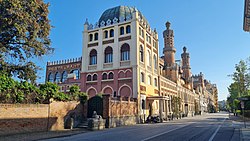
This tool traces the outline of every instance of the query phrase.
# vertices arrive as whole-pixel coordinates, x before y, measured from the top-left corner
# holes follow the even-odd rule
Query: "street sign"
[[[244,109],[244,103],[245,102],[241,101],[241,108]]]

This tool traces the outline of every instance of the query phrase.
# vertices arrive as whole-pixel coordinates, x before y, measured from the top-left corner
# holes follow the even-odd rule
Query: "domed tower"
[[[171,79],[171,80],[176,82],[177,80],[177,66],[175,62],[175,56],[176,50],[174,46],[174,33],[172,29],[170,29],[170,22],[168,22],[166,23],[166,27],[167,29],[163,32],[164,44],[164,49],[163,49],[165,65],[165,74],[167,78]]]
[[[187,48],[185,47],[183,47],[183,53],[181,55],[182,60],[182,64],[183,76],[186,82],[186,83],[190,89],[192,86],[192,81],[191,74],[190,59],[189,53],[187,53]]]

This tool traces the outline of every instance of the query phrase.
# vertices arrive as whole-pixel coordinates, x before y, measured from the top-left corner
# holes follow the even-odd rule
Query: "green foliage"
[[[248,65],[246,64],[250,64],[248,62],[250,59],[246,60],[248,61],[241,60],[238,64],[235,65],[235,72],[231,75],[230,76],[232,77],[233,83],[232,82],[228,88],[229,94],[229,95],[227,99],[227,105],[230,110],[235,112],[238,109],[240,109],[240,101],[236,99],[243,96],[248,96],[250,93],[249,94],[250,79],[250,75],[249,71],[250,69]]]
[[[49,102],[50,97],[51,98],[55,98],[55,97],[59,90],[59,88],[57,84],[49,82],[48,82],[44,84],[42,84],[41,83],[40,88],[42,99],[43,99],[47,102]]]
[[[50,42],[49,35],[51,28],[50,22],[48,18],[48,14],[49,12],[48,8],[49,4],[45,4],[42,0],[0,0],[0,38],[0,69],[8,74],[8,76],[15,76],[22,80],[28,80],[33,83],[37,78],[36,73],[40,68],[36,66],[37,65],[30,60],[36,57],[41,57],[47,54],[52,53],[54,49],[50,47]]]
[[[81,92],[77,95],[79,96],[79,100],[82,104],[86,103],[88,99],[88,95],[86,93],[82,92]]]
[[[55,100],[60,101],[66,101],[70,100],[70,99],[69,95],[62,92],[58,92],[54,97]]]

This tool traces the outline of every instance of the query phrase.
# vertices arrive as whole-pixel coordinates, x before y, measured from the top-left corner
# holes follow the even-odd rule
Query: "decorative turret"
[[[163,33],[164,43],[164,47],[163,51],[165,58],[165,62],[167,66],[171,66],[175,64],[175,56],[176,50],[174,46],[174,33],[172,29],[170,29],[170,24],[171,26],[170,22],[167,22],[166,24],[166,28],[167,28]]]
[[[191,89],[192,89],[193,85],[191,84],[193,84],[191,74],[190,59],[189,53],[187,53],[187,49],[184,45],[183,49],[183,53],[181,54],[182,62],[183,78],[185,79],[187,87]]]
[[[170,29],[170,22],[166,22],[166,27],[167,29],[163,32],[164,44],[164,49],[163,49],[165,65],[165,73],[167,78],[171,79],[171,80],[176,82],[177,80],[177,76],[178,70],[175,61],[175,56],[176,50],[174,46],[174,33],[172,29]]]

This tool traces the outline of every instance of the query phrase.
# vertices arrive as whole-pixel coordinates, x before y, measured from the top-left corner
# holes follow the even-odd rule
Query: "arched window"
[[[144,74],[145,73],[141,72],[141,80],[140,78],[141,82],[146,82],[144,81],[145,77],[144,79]]]
[[[148,85],[151,85],[151,77],[152,76],[148,75]]]
[[[48,82],[54,82],[54,78],[52,73],[49,73],[48,78]]]
[[[93,41],[93,34],[89,34],[89,40],[90,42]]]
[[[106,48],[105,51],[105,59],[104,57],[105,63],[109,63],[113,62],[113,51],[111,47],[110,46]]]
[[[95,41],[98,40],[98,33],[95,33],[94,35],[94,39]]]
[[[62,77],[61,82],[65,82],[63,81],[67,80],[67,72],[65,70],[62,74]]]
[[[108,75],[108,79],[113,79],[113,72],[110,72]]]
[[[108,30],[104,31],[104,38],[108,38],[108,31],[106,31]]]
[[[94,74],[93,77],[93,81],[96,81],[97,79],[97,74]]]
[[[114,37],[114,30],[112,28],[110,31],[110,37]]]
[[[157,69],[157,59],[155,55],[154,56],[154,69]]]
[[[131,33],[131,26],[129,25],[127,26],[126,27],[126,31],[127,35],[129,33]]]
[[[94,48],[92,51],[91,49],[90,56],[90,63],[88,64],[93,65],[97,64],[97,52]]]
[[[55,82],[58,83],[59,83],[61,79],[60,74],[59,72],[56,72],[55,77]]]
[[[124,35],[124,27],[120,27],[120,35]]]
[[[144,39],[144,30],[142,28],[142,36]]]
[[[130,48],[129,44],[126,43],[122,45],[121,50],[121,61],[131,60],[130,59]]]
[[[157,78],[154,78],[154,86],[157,87]]]
[[[78,69],[74,69],[76,70],[72,70],[71,73],[74,73],[76,77],[76,79],[80,79],[80,73]]]
[[[140,61],[143,62],[144,62],[144,50],[142,45],[140,45]]]
[[[91,81],[91,76],[90,73],[87,77],[87,81]]]
[[[107,80],[107,73],[103,73],[102,78],[102,80]]]
[[[147,60],[148,66],[152,66],[151,58],[151,54],[149,50],[147,52],[147,57],[148,59]]]

